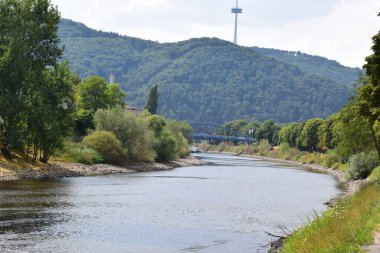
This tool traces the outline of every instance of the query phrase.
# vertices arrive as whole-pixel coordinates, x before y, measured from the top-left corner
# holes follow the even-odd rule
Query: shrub
[[[120,142],[113,133],[105,131],[96,131],[84,138],[83,143],[84,144],[96,150],[103,158],[105,162],[113,164],[121,164],[126,161],[127,157],[127,150],[122,147]]]
[[[259,155],[263,155],[268,152],[269,152],[270,148],[270,145],[268,140],[264,139],[261,139],[263,140],[260,140],[260,142],[258,146],[258,149]]]
[[[374,169],[376,167],[379,165],[379,161],[377,157],[375,152],[371,152],[367,153],[365,152],[361,152],[350,157],[348,163],[349,164],[348,173],[349,179],[364,179],[368,177]]]
[[[321,164],[321,157],[319,153],[310,153],[306,152],[308,153],[303,154],[299,159],[302,163],[307,164]]]
[[[66,160],[69,161],[73,162],[77,162],[91,165],[92,164],[99,163],[103,162],[103,159],[101,155],[95,150],[89,147],[82,144],[72,143],[66,143],[63,148],[60,156]]]
[[[373,180],[380,181],[380,166],[379,166],[374,169],[369,177],[369,179]]]
[[[154,162],[156,155],[156,153],[153,148],[156,140],[154,132],[149,127],[149,120],[143,115],[137,115],[127,112],[120,108],[116,108],[108,110],[98,110],[95,115],[94,119],[96,127],[96,130],[101,131],[101,130],[114,133],[117,138],[121,142],[122,146],[128,150],[129,159],[130,158],[135,161],[142,162]]]
[[[158,141],[155,147],[157,154],[157,161],[169,161],[174,160],[178,158],[177,151],[178,146],[175,138],[171,132],[166,130],[164,130],[161,135],[158,139]]]
[[[323,160],[323,165],[329,168],[332,168],[334,164],[339,163],[341,162],[341,158],[338,155],[331,153],[332,154],[328,154],[324,155]]]

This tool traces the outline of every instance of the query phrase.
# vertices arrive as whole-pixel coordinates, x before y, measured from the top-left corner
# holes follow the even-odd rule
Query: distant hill
[[[256,49],[238,46],[226,41],[214,38],[193,39],[176,43],[159,43],[91,29],[82,24],[69,20],[63,19],[59,29],[62,42],[65,46],[65,58],[69,60],[74,71],[78,72],[82,78],[93,75],[100,75],[107,79],[111,73],[128,93],[127,102],[134,106],[143,106],[150,87],[158,83],[160,92],[159,112],[170,118],[200,123],[222,123],[238,118],[255,119],[260,121],[271,119],[281,122],[301,121],[314,117],[325,117],[338,110],[349,98],[351,79],[335,79],[312,68],[313,64],[297,64],[280,59]],[[341,68],[336,68],[331,75],[346,77]],[[309,65],[309,70],[305,69]]]
[[[271,57],[279,61],[291,64],[300,68],[302,71],[314,74],[324,78],[330,79],[340,84],[343,84],[351,87],[358,78],[359,73],[363,70],[357,68],[353,68],[347,67],[342,65],[336,61],[332,60],[322,57],[309,55],[301,52],[277,50],[278,49],[270,49],[266,48],[252,47],[252,49],[266,56]]]

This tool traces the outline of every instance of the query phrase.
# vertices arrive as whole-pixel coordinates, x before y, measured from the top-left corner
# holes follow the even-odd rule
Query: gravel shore
[[[12,165],[0,163],[0,181],[11,181],[25,179],[52,179],[68,177],[81,177],[88,176],[107,175],[119,173],[128,173],[150,171],[164,171],[179,167],[192,166],[199,166],[208,164],[206,162],[193,157],[189,157],[175,161],[164,163],[131,163],[121,167],[105,164],[86,165],[78,163],[56,162],[49,163],[44,167],[40,168],[28,166],[29,167],[23,167],[16,165]]]

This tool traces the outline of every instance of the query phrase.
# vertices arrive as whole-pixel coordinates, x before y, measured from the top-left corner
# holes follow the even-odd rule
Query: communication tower
[[[235,14],[235,24],[234,39],[234,43],[237,44],[237,30],[238,26],[237,28],[238,22],[238,15],[242,13],[242,9],[238,7],[238,0],[236,0],[236,7],[231,9],[231,13]]]

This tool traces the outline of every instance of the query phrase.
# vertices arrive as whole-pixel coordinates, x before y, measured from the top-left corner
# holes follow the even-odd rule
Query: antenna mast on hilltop
[[[235,24],[234,39],[234,43],[237,44],[237,30],[238,26],[237,28],[238,20],[238,14],[241,14],[242,13],[242,9],[238,7],[238,0],[236,0],[236,8],[232,8],[231,11],[231,13],[235,14]]]

